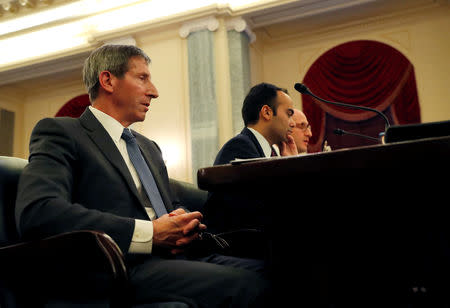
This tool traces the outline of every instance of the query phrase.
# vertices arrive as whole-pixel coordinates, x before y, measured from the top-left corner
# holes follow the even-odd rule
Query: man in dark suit
[[[20,179],[16,209],[17,227],[24,238],[38,238],[75,230],[90,229],[103,231],[113,238],[127,257],[135,302],[145,303],[157,299],[182,301],[198,307],[237,307],[258,306],[269,285],[256,271],[262,270],[262,264],[255,261],[215,255],[207,256],[195,261],[187,259],[182,253],[191,243],[199,238],[199,233],[205,229],[200,212],[185,212],[173,198],[170,191],[167,171],[157,144],[129,128],[131,124],[145,119],[151,100],[158,97],[158,92],[152,82],[148,66],[151,59],[141,50],[135,46],[107,45],[95,50],[86,61],[83,70],[83,79],[88,91],[92,104],[79,119],[65,118],[49,118],[41,120],[34,129],[31,136],[29,163],[24,170]]]
[[[276,156],[279,155],[272,145],[278,145],[280,154],[284,156],[297,154],[294,141],[291,134],[295,124],[292,118],[294,112],[292,99],[288,95],[285,90],[274,85],[266,83],[262,83],[253,87],[249,92],[244,100],[242,110],[242,115],[245,127],[239,134],[228,141],[221,149],[217,155],[215,160],[214,165],[228,164],[231,161],[237,158],[243,159]]]
[[[295,125],[293,118],[294,110],[292,100],[285,90],[274,85],[266,83],[262,83],[251,88],[243,103],[242,112],[245,127],[239,134],[228,141],[217,154],[214,165],[227,164],[236,159],[264,158],[264,157],[279,156],[273,145],[277,145],[282,156],[293,155],[298,153],[291,133]],[[247,228],[268,229],[271,224],[271,210],[266,208],[263,202],[265,195],[255,191],[250,187],[243,187],[241,191],[210,192],[204,211],[206,222],[209,228],[217,232],[221,232]]]

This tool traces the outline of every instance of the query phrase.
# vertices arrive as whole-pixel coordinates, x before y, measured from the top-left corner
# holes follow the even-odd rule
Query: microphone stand
[[[375,141],[379,143],[381,143],[381,141],[377,138],[361,134],[352,132],[349,132],[338,128],[333,131],[334,133],[334,134],[342,136],[343,135],[351,135],[360,137],[368,139]]]
[[[317,99],[318,100],[326,103],[344,107],[356,109],[360,110],[364,110],[374,112],[378,114],[384,119],[385,123],[385,131],[389,128],[390,124],[388,118],[381,112],[376,109],[371,108],[362,106],[358,106],[347,104],[336,102],[329,101],[321,98],[312,93],[306,86],[300,83],[295,83],[294,87],[297,91],[303,94],[307,94]]]

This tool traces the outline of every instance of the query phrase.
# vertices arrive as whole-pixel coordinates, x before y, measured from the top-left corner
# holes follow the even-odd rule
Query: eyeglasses
[[[306,130],[311,130],[311,125],[303,122],[304,123],[296,124],[296,127],[303,131],[304,132],[308,131]]]

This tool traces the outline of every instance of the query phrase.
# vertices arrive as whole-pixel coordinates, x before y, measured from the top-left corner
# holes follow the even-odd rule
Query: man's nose
[[[158,98],[159,96],[158,90],[157,89],[153,83],[151,81],[149,87],[149,88],[147,92],[147,95],[151,96],[153,98]]]

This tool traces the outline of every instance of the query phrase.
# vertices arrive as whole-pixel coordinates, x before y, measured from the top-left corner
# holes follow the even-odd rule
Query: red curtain
[[[89,96],[88,94],[84,94],[73,98],[63,105],[60,109],[55,116],[56,117],[62,117],[66,116],[70,117],[77,118],[81,115],[90,104]]]
[[[374,108],[384,113],[390,106],[390,116],[396,124],[420,123],[420,109],[417,96],[416,84],[413,66],[399,51],[383,43],[363,40],[365,41],[353,41],[338,46],[326,52],[314,62],[303,80],[304,84],[316,95],[327,100]],[[326,114],[341,120],[351,122],[362,122],[377,116],[374,112],[352,109],[326,104],[316,100],[308,95],[302,95],[303,109],[313,129],[313,136],[310,141],[310,152],[320,151],[324,140],[326,140]],[[381,126],[380,131],[385,130]]]

